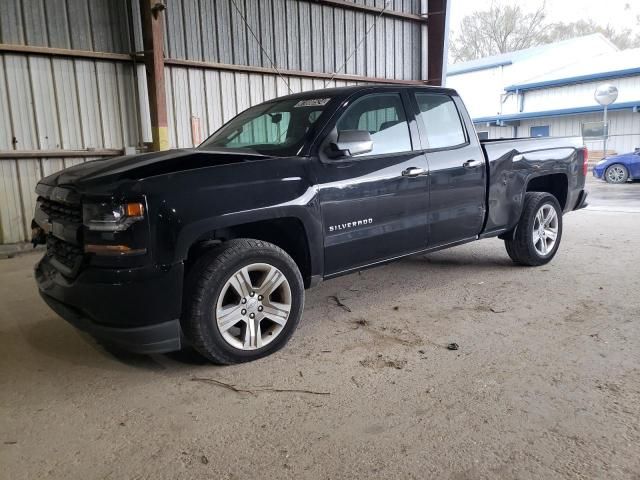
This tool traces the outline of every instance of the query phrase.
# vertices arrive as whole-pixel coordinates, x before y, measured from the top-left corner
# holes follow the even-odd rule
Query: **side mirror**
[[[340,132],[339,132],[337,140],[335,142],[331,142],[327,153],[331,158],[350,157],[371,152],[373,149],[373,142],[370,133],[365,130],[345,130]]]

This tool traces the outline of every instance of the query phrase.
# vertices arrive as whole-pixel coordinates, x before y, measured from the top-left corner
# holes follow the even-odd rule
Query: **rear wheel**
[[[511,259],[516,263],[529,266],[538,266],[548,263],[555,255],[559,246],[562,234],[562,210],[556,198],[551,194],[544,192],[530,192],[525,194],[524,208],[514,236],[505,240],[505,247]]]
[[[302,278],[296,264],[286,252],[274,245],[263,241],[248,239],[230,240],[198,260],[187,278],[185,305],[182,326],[185,334],[196,350],[215,363],[228,364],[250,361],[271,354],[285,345],[295,329],[301,317],[304,303],[304,288]]]
[[[604,177],[608,183],[625,183],[628,179],[628,170],[624,165],[620,164],[613,164],[606,169]]]

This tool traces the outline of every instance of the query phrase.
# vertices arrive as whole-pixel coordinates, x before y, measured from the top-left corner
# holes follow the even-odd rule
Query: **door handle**
[[[402,176],[411,177],[416,177],[421,175],[425,175],[427,172],[425,169],[416,167],[410,167],[402,171]]]
[[[469,160],[465,162],[464,161],[463,166],[465,168],[474,168],[482,165],[484,163],[480,160]]]

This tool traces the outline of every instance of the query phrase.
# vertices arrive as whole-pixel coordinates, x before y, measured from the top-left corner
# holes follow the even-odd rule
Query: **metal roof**
[[[421,84],[411,84],[407,85],[401,84],[360,84],[358,85],[349,85],[340,87],[326,88],[297,92],[293,93],[289,95],[281,96],[272,99],[269,101],[280,101],[284,99],[306,99],[317,98],[321,96],[330,96],[334,97],[341,96],[348,96],[359,91],[373,90],[377,91],[405,89],[409,88],[434,92],[453,94],[457,92],[453,89],[444,87]]]
[[[542,45],[512,52],[505,53],[465,62],[453,64],[447,67],[447,75],[450,76],[486,69],[494,68],[498,66],[509,65],[521,60],[537,56],[545,55],[549,51],[562,47],[581,49],[587,47],[589,43],[598,42],[603,42],[612,46],[612,49],[618,50],[606,37],[599,33],[574,38],[550,44]]]
[[[531,79],[526,82],[505,87],[506,92],[531,90],[594,81],[640,75],[640,47],[601,55],[577,61],[562,68]]]

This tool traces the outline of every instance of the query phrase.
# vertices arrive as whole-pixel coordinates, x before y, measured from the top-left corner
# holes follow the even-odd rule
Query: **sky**
[[[581,19],[591,19],[603,25],[609,23],[619,28],[636,28],[636,18],[640,13],[640,0],[546,0],[546,10],[548,22],[569,22]],[[463,17],[475,11],[488,9],[493,2],[490,0],[451,0],[450,12],[451,16],[450,23],[450,29],[456,32]],[[528,0],[520,2],[524,10],[532,10],[541,5],[542,1]],[[492,0],[496,4],[516,4],[518,0]]]

